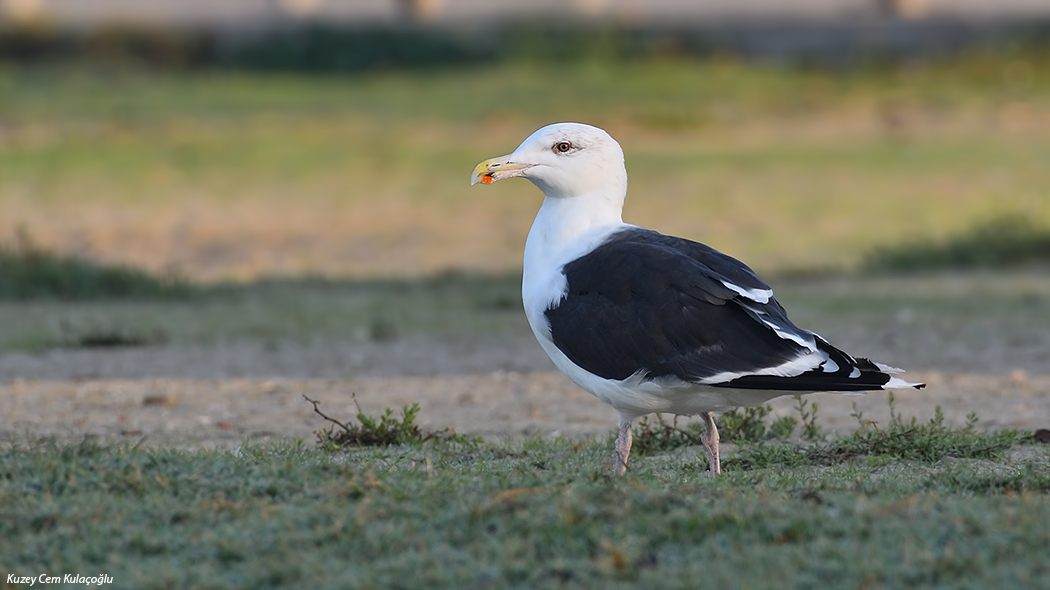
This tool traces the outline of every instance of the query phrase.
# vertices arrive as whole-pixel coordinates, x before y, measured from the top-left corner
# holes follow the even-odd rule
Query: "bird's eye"
[[[555,144],[553,149],[557,152],[562,153],[566,153],[572,149],[572,144],[566,141],[562,141]]]

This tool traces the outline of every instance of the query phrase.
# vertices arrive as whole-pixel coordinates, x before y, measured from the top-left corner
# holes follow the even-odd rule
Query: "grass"
[[[86,335],[109,333],[141,336],[151,343],[163,342],[175,346],[212,346],[249,341],[303,343],[336,341],[378,343],[421,337],[436,337],[455,342],[529,333],[520,306],[520,277],[515,275],[492,276],[459,274],[445,274],[417,280],[380,280],[336,281],[324,279],[278,280],[239,285],[196,286],[190,298],[68,301],[60,300],[0,301],[0,350],[36,351],[77,341]]]
[[[1000,460],[1020,436],[1014,430],[980,433],[973,430],[978,418],[971,413],[967,425],[959,430],[945,427],[941,407],[936,407],[935,416],[925,424],[917,424],[914,418],[906,422],[894,411],[892,394],[889,398],[891,421],[882,429],[857,414],[860,429],[849,435],[803,447],[787,444],[771,445],[754,443],[762,441],[746,441],[739,455],[726,464],[740,468],[765,467],[779,465],[797,465],[828,466],[856,459],[865,459],[870,466],[910,460],[933,464],[947,458]],[[804,432],[802,437],[813,441]],[[805,417],[804,408],[799,409]]]
[[[524,181],[470,189],[464,180],[476,161],[509,151],[538,126],[557,120],[585,120],[608,128],[625,146],[632,187],[624,217],[632,221],[707,242],[752,263],[757,269],[853,267],[872,249],[919,236],[942,240],[997,215],[1021,214],[1045,226],[1050,216],[1042,190],[1050,181],[1047,167],[1050,85],[1043,54],[970,58],[906,67],[833,72],[742,64],[725,60],[570,61],[563,63],[512,62],[480,68],[319,77],[225,73],[164,73],[114,69],[8,68],[0,70],[0,205],[3,224],[25,224],[45,248],[162,273],[173,269],[196,281],[248,280],[266,276],[388,277],[438,273],[453,268],[502,273],[520,266],[520,250],[540,195]]]
[[[871,466],[902,461],[933,463],[949,458],[1001,460],[1014,443],[1022,438],[1016,431],[978,432],[973,429],[979,419],[972,413],[963,429],[945,427],[942,409],[938,405],[934,417],[924,424],[918,424],[914,417],[907,421],[896,412],[892,392],[888,398],[891,421],[882,428],[855,409],[858,429],[848,435],[826,440],[818,423],[816,405],[801,397],[797,397],[799,417],[781,416],[769,421],[772,410],[770,405],[740,408],[717,415],[716,422],[721,439],[739,446],[736,456],[724,462],[727,469],[749,469],[782,466],[829,466],[861,458]],[[703,423],[693,421],[680,428],[677,415],[669,422],[659,414],[654,418],[644,417],[634,428],[634,445],[631,450],[635,455],[649,456],[682,448],[702,445]],[[792,438],[797,425],[801,425],[798,438]],[[706,456],[698,455],[698,460],[706,464]]]
[[[174,276],[161,277],[127,266],[99,264],[83,258],[49,251],[34,244],[25,231],[20,231],[13,246],[0,244],[0,300],[17,300],[46,299],[57,300],[164,299],[185,298],[193,292],[190,284]]]
[[[904,272],[911,273],[944,270],[970,270],[976,268],[1006,268],[1030,265],[1050,266],[1050,230],[1021,215],[1007,215],[986,221],[969,231],[938,242],[928,240],[903,243],[879,248],[867,255],[862,264],[863,270],[879,272]]]
[[[937,421],[917,427],[899,418],[882,433],[920,431],[919,438],[896,438],[893,450],[871,444],[859,453],[831,452],[872,438],[862,434],[804,449],[763,438],[727,462],[723,477],[711,480],[698,460],[636,457],[626,478],[610,476],[611,441],[533,440],[518,444],[463,444],[438,440],[397,445],[311,448],[302,444],[245,445],[234,451],[182,451],[96,444],[10,443],[0,457],[0,565],[4,572],[87,572],[111,575],[117,588],[422,587],[579,588],[694,587],[698,578],[720,586],[853,587],[868,585],[941,587],[1038,586],[1049,571],[1041,551],[1048,541],[1050,453],[1038,446],[1013,447],[1022,453],[1009,455],[1014,437],[947,428]],[[378,432],[384,422],[413,427],[415,415],[407,407],[400,418],[366,417],[362,429]],[[963,440],[984,442],[995,451],[974,455],[949,442]],[[798,461],[816,449],[828,450],[819,461]],[[766,463],[741,460],[762,453]],[[943,452],[926,453],[933,439]]]
[[[778,417],[768,425],[763,422],[772,411],[772,406],[762,405],[735,409],[716,416],[716,425],[722,441],[737,443],[761,443],[774,438],[788,438],[794,431],[799,420],[791,416]],[[648,456],[682,447],[702,445],[702,437],[705,428],[701,422],[692,422],[684,426],[678,426],[678,416],[674,416],[670,423],[659,413],[652,418],[645,416],[634,426],[632,451],[635,455]]]

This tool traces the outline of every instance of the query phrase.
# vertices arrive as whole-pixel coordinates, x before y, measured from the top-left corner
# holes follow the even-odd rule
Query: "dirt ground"
[[[0,354],[0,439],[14,441],[51,437],[66,441],[92,436],[146,444],[188,447],[238,446],[246,440],[303,439],[311,443],[314,431],[327,426],[303,396],[318,400],[326,414],[346,421],[356,413],[353,395],[368,414],[417,402],[420,406],[419,422],[427,429],[449,429],[494,440],[560,436],[581,437],[610,435],[616,424],[616,413],[556,372],[534,342],[524,338],[478,343],[469,350],[445,347],[423,339],[407,339],[396,343],[335,346],[282,346],[278,349],[254,344],[232,345],[214,349],[151,348],[104,350],[56,350],[38,354]],[[911,370],[906,377],[930,384],[926,390],[897,392],[895,409],[905,417],[930,418],[939,404],[950,424],[964,425],[967,413],[977,412],[983,429],[1009,428],[1032,429],[1050,427],[1050,375],[1006,369],[1001,372],[972,373],[961,370]],[[819,405],[819,423],[827,430],[844,432],[855,428],[854,403],[864,417],[884,424],[890,416],[885,392],[862,395],[819,394],[808,396]],[[772,402],[777,415],[797,415],[794,398],[786,397]]]

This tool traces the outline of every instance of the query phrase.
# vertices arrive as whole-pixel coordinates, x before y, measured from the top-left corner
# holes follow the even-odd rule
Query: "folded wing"
[[[554,344],[575,364],[601,377],[618,380],[639,374],[647,379],[674,378],[687,382],[732,388],[795,391],[855,391],[914,386],[890,375],[891,368],[842,352],[818,336],[794,325],[767,285],[746,265],[705,245],[639,228],[619,231],[592,252],[562,267],[568,284],[566,294],[546,311]]]

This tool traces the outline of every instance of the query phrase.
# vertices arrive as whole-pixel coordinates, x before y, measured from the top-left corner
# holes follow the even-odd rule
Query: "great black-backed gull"
[[[524,176],[546,195],[525,244],[522,293],[525,312],[535,337],[557,367],[573,381],[619,412],[619,434],[615,446],[615,473],[625,473],[631,445],[633,420],[649,413],[699,414],[707,428],[703,440],[713,476],[720,472],[718,433],[710,412],[761,404],[780,395],[828,391],[848,392],[925,387],[893,376],[901,370],[842,352],[815,333],[795,327],[769,288],[747,265],[706,245],[624,223],[621,216],[628,184],[621,146],[603,129],[577,123],[558,123],[537,130],[511,154],[481,162],[472,172],[471,185]]]

